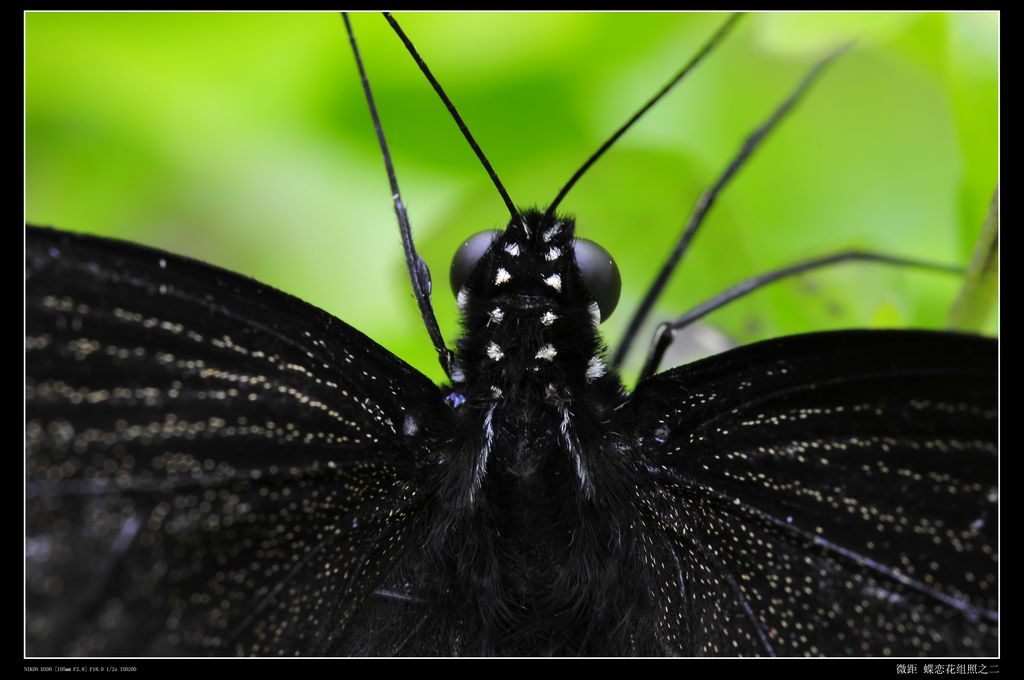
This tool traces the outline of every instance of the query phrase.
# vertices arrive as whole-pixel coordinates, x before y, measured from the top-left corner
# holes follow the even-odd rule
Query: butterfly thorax
[[[580,450],[580,430],[622,401],[624,394],[619,377],[606,368],[597,328],[601,320],[600,309],[587,289],[576,262],[573,245],[575,228],[572,219],[551,217],[529,210],[511,221],[504,232],[497,233],[458,293],[464,329],[453,370],[453,393],[447,398],[468,431],[464,441],[472,442],[462,462],[472,462],[472,482],[463,489],[467,504],[472,505],[492,466],[492,458],[505,459],[502,464],[531,471],[559,460],[575,470],[575,484],[583,493],[590,493],[590,484]],[[526,484],[533,475],[524,473],[518,476]]]
[[[602,423],[625,397],[618,375],[606,369],[597,328],[601,316],[577,269],[573,252],[573,221],[544,219],[537,213],[528,213],[496,237],[458,295],[465,331],[459,346],[449,403],[458,424],[457,446],[447,454],[440,470],[444,534],[438,538],[457,573],[474,575],[458,582],[473,584],[459,596],[471,602],[493,626],[517,632],[512,637],[535,634],[583,640],[573,613],[588,600],[602,597],[602,579],[581,578],[590,564],[614,564],[615,536],[629,531],[613,514],[609,500],[623,497],[622,488],[634,476],[625,466],[621,443]]]

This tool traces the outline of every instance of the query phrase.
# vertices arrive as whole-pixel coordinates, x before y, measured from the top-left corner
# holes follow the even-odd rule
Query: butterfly
[[[27,584],[29,652],[45,654],[822,654],[991,653],[995,643],[995,349],[992,340],[941,333],[851,331],[774,339],[646,378],[628,394],[603,351],[596,327],[615,308],[615,276],[601,247],[576,238],[573,219],[554,211],[516,210],[504,231],[476,236],[460,249],[452,272],[466,330],[454,353],[434,341],[451,382],[439,386],[352,327],[288,295],[214,267],[142,246],[31,228],[27,237]],[[411,271],[421,294],[430,286],[413,252]]]

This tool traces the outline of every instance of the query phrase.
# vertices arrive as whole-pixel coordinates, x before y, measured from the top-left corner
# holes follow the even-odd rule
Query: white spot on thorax
[[[560,275],[554,274],[550,276],[543,279],[544,283],[555,290],[561,292],[561,280]]]
[[[557,223],[547,230],[542,233],[542,239],[545,243],[550,241],[554,236],[561,232],[562,223]]]
[[[560,249],[556,247],[551,247],[544,256],[547,261],[552,261],[560,257],[562,253]]]
[[[592,491],[592,487],[589,480],[589,473],[580,455],[578,444],[574,435],[571,430],[571,419],[572,415],[568,407],[564,403],[559,407],[562,412],[562,420],[560,429],[563,440],[570,455],[575,462],[576,472],[585,496],[590,497]]]
[[[504,317],[504,313],[502,309],[497,307],[487,313],[491,322],[496,323],[501,323]]]
[[[486,473],[487,464],[493,443],[493,438],[494,434],[492,424],[492,419],[495,406],[493,403],[486,413],[484,419],[484,438],[483,447],[477,459],[474,471],[473,478],[469,491],[469,500],[471,504],[475,502],[475,497],[482,484],[483,479]]]
[[[159,263],[160,268],[162,269],[166,269],[167,263],[166,265],[166,261],[164,258],[160,258]]]
[[[558,318],[558,316],[549,310],[544,313],[541,318],[541,323],[546,326],[552,325]]]
[[[599,357],[595,356],[590,359],[585,374],[588,381],[591,381],[601,377],[605,374],[606,369],[604,363]]]
[[[552,344],[546,344],[539,349],[535,356],[536,359],[541,359],[551,361],[556,357],[557,351]]]
[[[507,282],[512,278],[509,272],[503,268],[498,268],[495,279],[495,285],[500,285]]]
[[[502,359],[504,355],[500,347],[496,343],[492,342],[487,346],[486,351],[487,355],[494,361],[498,361]]]

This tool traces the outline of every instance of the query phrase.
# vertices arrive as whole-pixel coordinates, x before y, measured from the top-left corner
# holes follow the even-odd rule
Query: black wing
[[[843,655],[996,655],[997,648],[997,348],[995,340],[946,333],[849,331],[790,337],[756,344],[655,376],[638,387],[623,413],[649,479],[643,523],[653,535],[648,588],[656,595],[658,636],[665,651],[682,654]]]
[[[409,511],[416,503],[416,469],[446,430],[445,411],[439,389],[422,375],[354,329],[310,305],[254,281],[199,262],[131,244],[37,228],[27,228],[26,619],[28,655],[287,654],[343,651],[347,627],[384,577],[409,535]]]

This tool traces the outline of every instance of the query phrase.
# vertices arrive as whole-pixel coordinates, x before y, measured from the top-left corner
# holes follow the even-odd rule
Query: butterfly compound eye
[[[458,249],[454,255],[450,271],[450,280],[453,291],[456,295],[466,282],[470,274],[480,259],[500,232],[489,230],[477,233],[467,239]]]
[[[601,313],[602,320],[607,319],[615,309],[621,293],[621,278],[617,265],[609,252],[601,246],[592,241],[584,239],[576,239],[574,243],[575,257],[587,288],[597,303]]]

